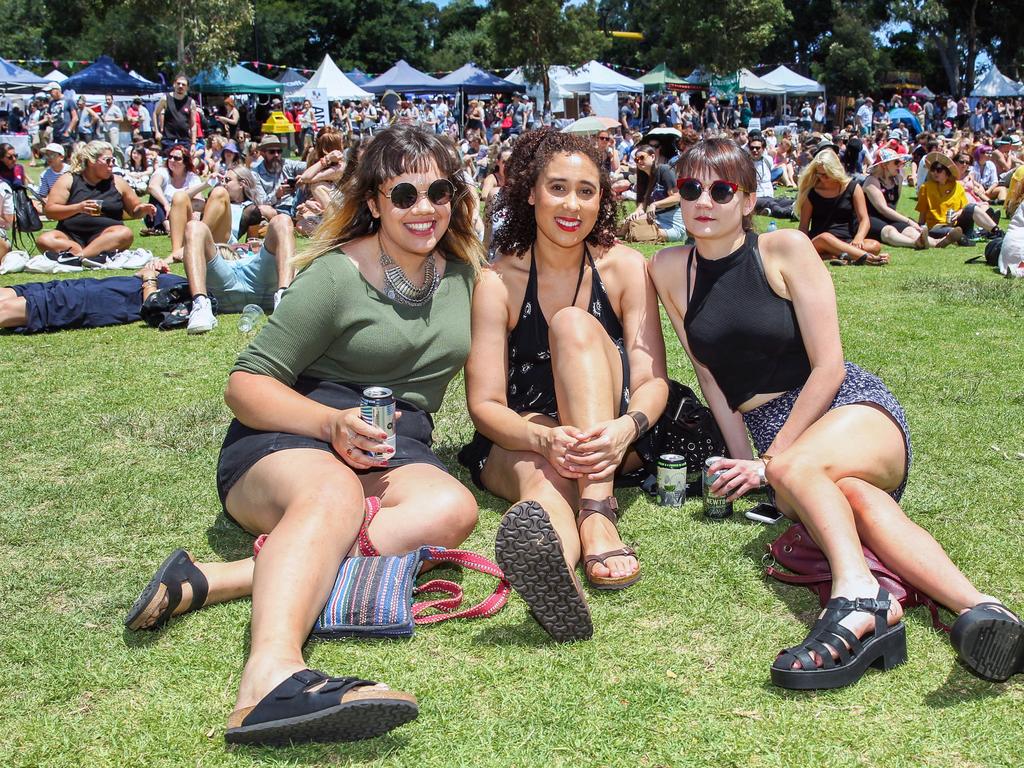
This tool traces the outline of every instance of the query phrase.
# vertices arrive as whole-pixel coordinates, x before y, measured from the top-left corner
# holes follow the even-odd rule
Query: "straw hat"
[[[925,156],[924,161],[929,169],[936,163],[939,163],[946,167],[952,177],[957,180],[961,177],[959,170],[951,158],[940,152],[931,152]]]

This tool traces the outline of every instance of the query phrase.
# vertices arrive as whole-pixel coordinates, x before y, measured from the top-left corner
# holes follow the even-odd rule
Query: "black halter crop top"
[[[733,410],[756,394],[787,391],[803,385],[810,373],[810,365],[792,302],[775,294],[765,276],[757,242],[758,233],[750,232],[737,250],[722,259],[714,260],[703,259],[693,248],[687,263],[687,291],[689,295],[691,265],[696,257],[696,274],[683,325],[694,357],[709,369]]]

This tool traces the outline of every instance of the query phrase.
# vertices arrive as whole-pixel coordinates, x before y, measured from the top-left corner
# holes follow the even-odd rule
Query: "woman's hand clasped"
[[[548,461],[561,476],[571,479],[576,479],[582,477],[583,473],[570,468],[568,458],[570,450],[577,444],[583,432],[574,427],[560,425],[552,428],[548,431],[544,453]]]
[[[592,480],[603,480],[612,477],[636,436],[636,428],[634,422],[628,416],[616,419],[600,423],[585,431],[576,431],[577,439],[566,453],[566,468],[577,477],[585,476]]]
[[[709,467],[710,472],[723,472],[711,487],[711,493],[720,496],[726,496],[729,501],[735,501],[751,491],[757,490],[762,487],[762,480],[764,469],[764,463],[760,460],[741,460],[724,458]]]
[[[332,447],[348,465],[356,469],[366,469],[386,467],[394,449],[385,443],[387,436],[383,430],[364,421],[361,417],[359,408],[352,408],[336,412],[329,421],[329,440]],[[383,460],[372,454],[385,454]],[[401,413],[396,411],[396,422]]]

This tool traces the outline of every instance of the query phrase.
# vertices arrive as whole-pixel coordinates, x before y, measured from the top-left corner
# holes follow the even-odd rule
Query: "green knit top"
[[[337,250],[319,257],[297,275],[283,300],[261,332],[242,353],[232,370],[270,376],[291,387],[300,376],[363,387],[382,386],[392,389],[395,397],[431,413],[439,410],[447,386],[464,365],[470,349],[470,307],[474,277],[471,265],[449,259],[446,263],[444,275],[431,301],[418,308],[395,303],[367,282],[347,255]]]

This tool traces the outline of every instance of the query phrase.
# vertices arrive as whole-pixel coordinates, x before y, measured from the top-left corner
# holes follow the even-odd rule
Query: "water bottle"
[[[767,232],[775,232],[778,228],[776,220],[771,220],[768,225]]]
[[[243,309],[238,325],[238,330],[244,334],[248,334],[254,332],[265,317],[264,311],[260,305],[256,304],[248,304]]]

